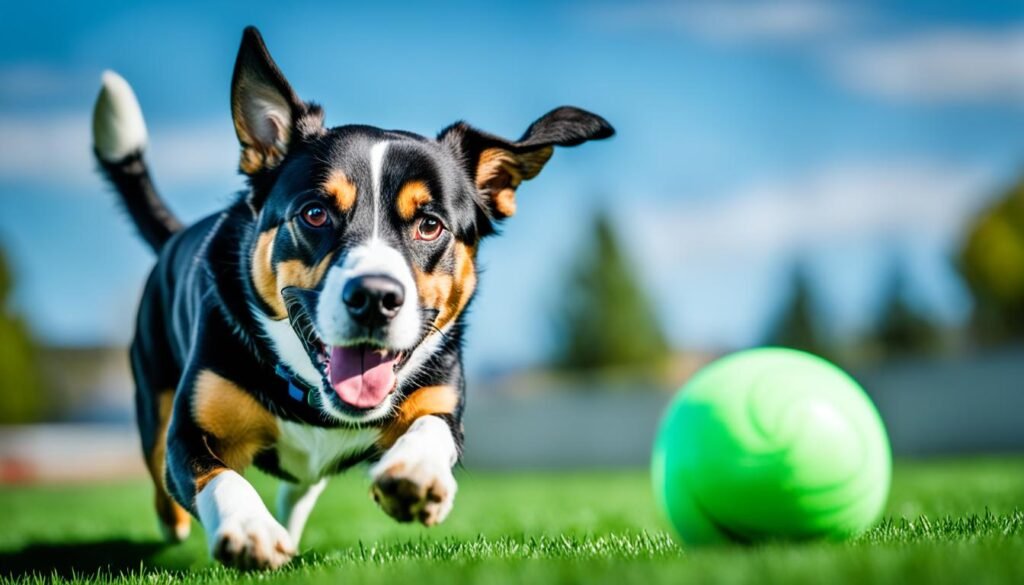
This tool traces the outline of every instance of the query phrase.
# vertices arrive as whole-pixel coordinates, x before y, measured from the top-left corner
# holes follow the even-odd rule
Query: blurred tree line
[[[971,294],[973,303],[971,321],[966,331],[951,331],[938,324],[911,301],[905,270],[896,263],[892,265],[882,287],[882,297],[875,322],[862,338],[848,342],[844,348],[828,338],[820,323],[820,315],[814,299],[814,292],[803,268],[799,266],[793,270],[789,297],[766,340],[768,344],[797,348],[842,361],[870,359],[885,359],[936,354],[948,348],[951,337],[958,339],[954,344],[982,347],[1024,342],[1024,177],[1022,177],[970,222],[954,262]]]
[[[12,309],[12,295],[14,286],[12,270],[2,249],[0,249],[0,424],[14,424],[38,421],[44,412],[44,385],[40,375],[36,349],[25,323]]]
[[[765,345],[788,347],[806,351],[843,364],[935,354],[942,351],[947,333],[926,314],[917,309],[910,297],[911,292],[903,266],[893,261],[882,283],[874,321],[858,336],[844,342],[835,340],[822,324],[821,313],[806,267],[799,262],[792,270],[789,296],[783,304],[764,341]]]
[[[973,298],[972,321],[965,332],[938,323],[913,300],[906,267],[894,260],[882,279],[874,321],[853,339],[835,340],[825,326],[813,284],[803,263],[796,262],[791,272],[788,294],[771,323],[764,344],[801,349],[845,364],[933,355],[967,344],[978,346],[1024,342],[1024,176],[970,222],[954,262]],[[597,214],[569,273],[565,290],[555,309],[556,356],[551,366],[560,371],[582,374],[612,370],[659,376],[672,353],[656,310],[644,290],[605,213]]]

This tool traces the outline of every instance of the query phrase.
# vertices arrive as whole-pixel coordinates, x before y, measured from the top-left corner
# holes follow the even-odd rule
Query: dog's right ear
[[[241,147],[240,170],[250,176],[275,168],[283,160],[294,140],[323,131],[323,115],[319,106],[303,102],[295,93],[271,57],[258,30],[250,25],[244,31],[233,74],[231,93],[231,104],[234,124]]]

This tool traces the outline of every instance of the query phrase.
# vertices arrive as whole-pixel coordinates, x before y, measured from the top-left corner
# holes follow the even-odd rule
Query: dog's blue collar
[[[288,383],[288,395],[296,401],[302,404],[310,406],[314,406],[313,401],[315,398],[314,389],[310,387],[303,381],[294,376],[283,365],[279,364],[275,366],[275,373],[281,378]]]

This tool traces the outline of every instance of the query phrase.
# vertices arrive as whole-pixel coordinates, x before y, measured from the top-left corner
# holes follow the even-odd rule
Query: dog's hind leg
[[[282,482],[278,494],[278,518],[287,529],[294,544],[298,546],[303,530],[314,505],[326,486],[328,480],[323,479],[313,484],[299,484],[288,482]]]
[[[154,484],[155,492],[155,505],[162,533],[168,541],[179,542],[187,538],[190,531],[191,515],[169,495],[166,482],[166,441],[177,381],[180,374],[173,368],[173,357],[163,335],[163,328],[154,301],[158,289],[152,277],[146,289],[140,309],[137,331],[130,351],[131,365],[136,387],[136,414],[146,465]]]
[[[191,518],[189,513],[170,497],[167,489],[165,477],[166,463],[166,438],[173,402],[174,388],[157,389],[148,387],[137,374],[137,417],[147,468],[154,483],[155,505],[161,530],[167,541],[180,542],[187,538],[190,532]]]
[[[168,541],[179,542],[187,538],[190,531],[191,518],[188,512],[172,499],[167,490],[165,477],[166,463],[166,436],[172,410],[174,392],[173,388],[150,388],[138,373],[136,376],[137,394],[136,406],[138,423],[147,467],[153,481],[155,492],[155,505],[162,533]]]
[[[149,437],[143,439],[146,463],[154,484],[155,492],[155,505],[158,516],[160,528],[166,540],[173,542],[184,541],[190,533],[191,519],[190,514],[175,501],[168,493],[165,480],[166,458],[166,435],[173,403],[174,389],[155,391],[150,397],[154,404],[145,406],[153,411],[146,417],[151,421],[146,423],[147,430],[143,430],[143,426],[140,421],[140,431],[150,433]]]

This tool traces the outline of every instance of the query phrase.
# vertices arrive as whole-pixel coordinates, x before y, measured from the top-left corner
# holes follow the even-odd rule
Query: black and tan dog
[[[203,524],[212,556],[238,567],[278,568],[294,555],[305,522],[328,477],[365,460],[371,462],[372,493],[385,512],[399,520],[436,524],[449,514],[457,487],[451,470],[461,454],[464,386],[461,362],[464,313],[477,285],[476,254],[480,241],[516,210],[516,187],[539,173],[555,148],[612,136],[613,130],[602,118],[573,107],[558,108],[533,123],[518,141],[505,140],[457,122],[433,138],[363,126],[324,127],[321,107],[299,99],[270,57],[256,28],[244,32],[232,80],[231,107],[248,188],[227,208],[184,229],[154,191],[142,154],[147,138],[141,112],[130,86],[116,74],[106,73],[94,114],[95,151],[103,171],[119,192],[135,224],[159,257],[143,294],[130,356],[137,388],[137,415],[145,455],[156,487],[156,511],[169,539],[186,538],[192,513]],[[241,472],[252,464],[283,479],[275,520]]]

